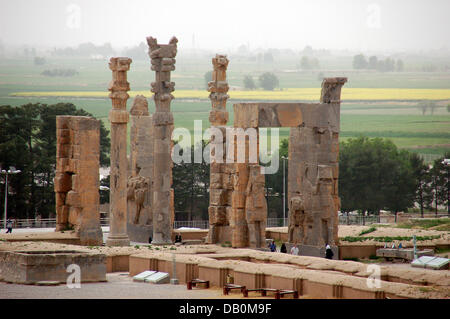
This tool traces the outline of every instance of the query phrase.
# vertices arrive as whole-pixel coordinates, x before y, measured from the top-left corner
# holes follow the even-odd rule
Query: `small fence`
[[[368,216],[352,215],[346,216],[348,215],[343,215],[339,216],[339,224],[342,225],[366,225],[380,222],[380,220],[379,216]]]
[[[339,218],[339,225],[369,225],[374,223],[393,222],[389,220],[389,222],[385,216],[379,216],[341,215]],[[13,228],[56,228],[56,218],[48,218],[46,219],[13,219]],[[174,221],[173,228],[178,229],[183,227],[190,228],[209,229],[209,220],[193,220],[191,221]],[[281,227],[288,226],[289,221],[288,218],[267,218],[267,223],[266,227]],[[109,226],[109,218],[100,218],[100,226]],[[436,216],[428,216],[429,214],[425,217],[447,217],[447,213],[440,213]],[[5,228],[4,220],[0,220],[0,229]],[[416,216],[408,216],[408,218],[419,218],[420,215]],[[391,220],[395,217],[389,216]]]
[[[174,223],[173,228],[176,229],[183,227],[190,228],[209,229],[209,221],[207,220],[194,220],[190,221],[174,221]]]
[[[55,228],[56,226],[56,218],[47,218],[45,219],[12,219],[13,223],[13,228]],[[109,218],[101,218],[100,221],[100,225],[103,226],[109,226]],[[5,226],[4,220],[0,220],[0,228],[4,228]]]
[[[266,227],[283,227],[288,225],[288,219],[286,218],[267,218],[267,223]]]

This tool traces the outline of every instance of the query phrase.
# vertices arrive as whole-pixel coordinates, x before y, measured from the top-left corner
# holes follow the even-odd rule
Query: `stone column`
[[[228,121],[228,113],[226,109],[226,102],[229,97],[227,93],[229,89],[228,83],[226,81],[226,72],[229,61],[226,56],[217,54],[212,60],[213,67],[212,80],[208,84],[209,97],[212,104],[212,110],[210,111],[209,120],[211,124],[210,159],[210,204],[208,209],[210,226],[208,236],[208,242],[213,243],[231,241],[230,232],[226,230],[230,222],[226,216],[231,216],[231,207],[228,199],[231,198],[232,182],[232,176],[228,168],[234,168],[233,164],[226,164],[226,125]]]
[[[152,244],[167,244],[172,242],[171,238],[174,215],[172,179],[172,161],[171,154],[172,144],[171,137],[173,129],[173,115],[170,110],[170,106],[171,100],[175,97],[170,93],[174,91],[175,83],[170,81],[170,72],[175,70],[175,58],[177,51],[177,40],[174,36],[167,45],[159,45],[154,37],[148,37],[147,42],[149,46],[149,54],[152,66],[151,69],[156,72],[155,77],[155,82],[151,83],[151,90],[154,94],[155,108],[155,112],[153,115],[154,145],[153,194],[153,233]]]
[[[109,85],[110,94],[109,95],[112,101],[112,109],[109,114],[111,126],[110,130],[111,140],[111,150],[110,157],[111,161],[110,168],[110,231],[106,243],[109,246],[127,246],[130,242],[127,232],[127,186],[128,172],[127,149],[127,124],[129,117],[126,107],[126,103],[129,96],[126,92],[130,89],[127,80],[127,71],[129,70],[132,60],[124,57],[116,57],[110,59],[109,66],[113,73],[113,78]]]

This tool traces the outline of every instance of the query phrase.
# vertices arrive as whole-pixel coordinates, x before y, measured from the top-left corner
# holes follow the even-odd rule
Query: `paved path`
[[[32,298],[41,299],[108,299],[112,298],[131,299],[191,299],[195,298],[199,299],[220,298],[222,295],[222,291],[218,289],[201,289],[187,290],[186,285],[154,284],[135,282],[134,283],[127,273],[109,273],[106,275],[108,282],[101,283],[89,283],[81,284],[81,288],[68,288],[65,284],[57,286],[42,286],[11,284],[0,282],[0,299],[13,299],[17,298],[24,299]]]

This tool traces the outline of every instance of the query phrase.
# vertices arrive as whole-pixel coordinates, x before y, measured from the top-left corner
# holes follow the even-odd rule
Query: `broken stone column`
[[[129,237],[131,241],[140,242],[147,242],[152,235],[152,221],[153,217],[152,210],[152,199],[153,195],[152,191],[153,171],[153,132],[152,117],[149,113],[147,100],[143,95],[138,95],[134,98],[130,113],[130,174],[127,185],[128,189],[127,197],[128,209],[127,215],[128,220],[127,231]]]
[[[210,243],[227,242],[231,242],[230,222],[229,218],[231,215],[231,195],[233,187],[232,178],[232,171],[235,165],[226,163],[226,133],[228,118],[228,113],[226,109],[226,102],[229,97],[227,93],[229,88],[226,78],[226,72],[229,61],[226,56],[217,54],[212,60],[213,67],[212,80],[208,84],[208,91],[211,92],[209,96],[212,106],[209,117],[211,125],[210,156],[210,204],[208,209],[210,226],[207,241]]]
[[[100,225],[99,196],[99,169],[100,147],[100,124],[98,120],[83,116],[56,116],[57,151],[56,170],[54,185],[56,200],[57,222],[56,231],[60,231],[73,229],[80,238],[81,245],[99,245],[103,243],[102,231]]]
[[[175,83],[170,81],[170,72],[175,70],[175,58],[177,51],[177,40],[174,36],[167,45],[159,45],[154,37],[148,37],[147,42],[149,46],[149,54],[152,66],[151,69],[156,72],[155,77],[155,82],[151,83],[151,90],[154,94],[155,108],[155,112],[152,117],[153,121],[154,147],[153,190],[153,233],[152,244],[167,244],[172,242],[171,238],[174,216],[173,194],[172,183],[172,160],[171,156],[172,142],[171,137],[173,129],[173,115],[170,109],[171,100],[175,97],[170,93],[174,91]]]
[[[289,144],[289,174],[288,179],[289,201],[289,223],[288,234],[289,242],[300,244],[300,254],[318,256],[324,255],[326,244],[331,246],[337,259],[338,231],[338,211],[340,207],[340,200],[338,194],[338,173],[339,139],[340,96],[342,87],[346,81],[346,78],[325,78],[322,84],[321,101],[320,106],[326,106],[334,111],[328,113],[327,120],[311,118],[313,125],[305,125],[301,127],[292,127],[290,131]],[[320,116],[321,112],[315,115]]]
[[[112,71],[113,77],[108,89],[112,92],[109,95],[112,101],[112,109],[109,114],[111,126],[110,130],[111,142],[111,152],[110,157],[111,161],[110,168],[110,217],[109,215],[110,231],[106,243],[109,246],[127,246],[130,242],[127,232],[127,186],[128,172],[127,149],[127,124],[129,119],[129,115],[126,109],[126,104],[129,97],[127,92],[130,88],[127,79],[127,71],[129,70],[132,60],[125,57],[115,57],[110,59],[109,67]]]

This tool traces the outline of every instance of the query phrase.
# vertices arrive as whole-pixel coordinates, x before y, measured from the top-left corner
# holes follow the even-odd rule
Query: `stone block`
[[[144,279],[144,282],[148,283],[157,284],[165,284],[170,282],[170,278],[169,273],[161,272],[157,272],[149,276]]]

